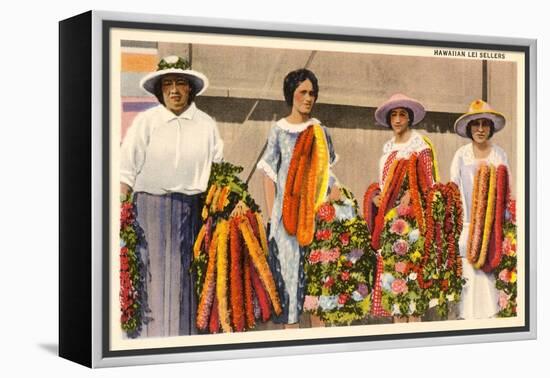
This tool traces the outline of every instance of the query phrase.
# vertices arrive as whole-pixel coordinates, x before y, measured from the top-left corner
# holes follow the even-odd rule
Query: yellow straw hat
[[[490,119],[494,125],[494,132],[498,132],[504,128],[506,122],[505,117],[502,113],[496,111],[486,102],[480,99],[477,99],[471,103],[467,112],[457,119],[454,125],[455,132],[462,137],[468,138],[467,131],[467,126],[471,121],[483,118]]]

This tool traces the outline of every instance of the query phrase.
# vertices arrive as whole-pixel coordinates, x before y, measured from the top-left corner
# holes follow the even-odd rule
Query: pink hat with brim
[[[491,120],[494,125],[494,132],[497,132],[503,129],[505,125],[505,116],[501,113],[496,111],[486,102],[480,99],[479,99],[472,102],[469,107],[468,112],[464,114],[455,121],[454,128],[457,134],[468,139],[467,130],[467,126],[471,121],[484,118]]]
[[[390,111],[397,108],[408,108],[413,112],[414,116],[413,125],[415,125],[422,121],[425,116],[426,112],[424,106],[420,102],[401,93],[398,93],[391,96],[390,99],[377,108],[375,114],[375,118],[378,123],[386,127],[391,128],[391,125],[387,123],[387,116]]]

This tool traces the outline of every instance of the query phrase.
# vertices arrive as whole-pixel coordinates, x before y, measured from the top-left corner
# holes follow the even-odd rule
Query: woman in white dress
[[[459,243],[460,253],[463,260],[463,276],[467,281],[463,288],[459,310],[459,317],[463,319],[481,319],[493,317],[498,311],[497,301],[498,296],[493,273],[486,273],[480,269],[475,269],[466,257],[471,215],[474,180],[478,168],[482,163],[491,164],[495,166],[504,165],[508,167],[508,159],[504,150],[490,141],[494,133],[502,130],[505,125],[505,117],[500,113],[493,110],[489,104],[481,100],[475,100],[470,105],[469,110],[456,121],[454,127],[457,134],[465,138],[472,139],[470,143],[459,148],[455,154],[451,166],[451,180],[457,184],[461,192],[464,212],[463,229]]]

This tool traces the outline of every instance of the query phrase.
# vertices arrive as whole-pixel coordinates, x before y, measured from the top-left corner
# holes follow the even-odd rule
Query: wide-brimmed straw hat
[[[468,112],[464,114],[455,121],[454,128],[457,134],[468,139],[467,130],[467,126],[471,121],[483,118],[490,119],[494,125],[494,132],[497,132],[503,129],[505,125],[505,116],[501,113],[496,111],[486,102],[480,99],[479,99],[472,102],[469,107]]]
[[[397,108],[408,108],[413,112],[414,116],[413,125],[419,123],[424,117],[426,113],[424,106],[420,102],[401,93],[398,93],[393,95],[384,103],[378,107],[375,113],[375,118],[378,123],[384,126],[391,128],[391,125],[387,123],[387,116],[390,111]]]
[[[178,56],[168,56],[161,59],[157,67],[157,71],[151,73],[145,76],[140,82],[140,86],[149,93],[156,95],[155,90],[155,86],[158,80],[162,77],[169,74],[179,74],[185,76],[191,83],[195,89],[196,93],[196,96],[200,95],[207,89],[209,82],[206,76],[200,72],[189,69],[190,65],[188,61]]]

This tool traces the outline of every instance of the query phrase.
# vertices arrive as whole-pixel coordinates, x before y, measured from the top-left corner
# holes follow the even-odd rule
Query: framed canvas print
[[[263,23],[91,11],[60,22],[60,356],[93,367],[188,361],[525,339],[536,338],[536,195],[536,40]]]

